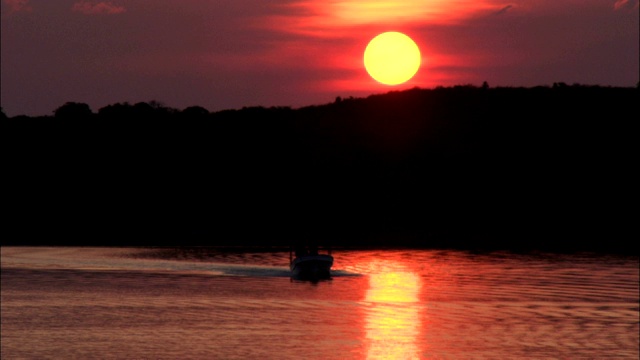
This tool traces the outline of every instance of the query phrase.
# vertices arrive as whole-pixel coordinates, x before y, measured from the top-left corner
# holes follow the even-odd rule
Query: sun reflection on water
[[[369,285],[365,299],[368,307],[366,315],[366,331],[367,359],[419,359],[419,348],[417,344],[420,328],[420,308],[418,300],[421,287],[421,278],[398,262],[373,262],[368,265],[374,269],[369,277]]]

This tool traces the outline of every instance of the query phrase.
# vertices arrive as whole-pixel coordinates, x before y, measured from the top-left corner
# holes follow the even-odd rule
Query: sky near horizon
[[[156,101],[177,109],[198,105],[213,111],[251,106],[301,106],[329,103],[337,97],[362,96],[416,87],[427,88],[488,82],[490,86],[537,86],[560,82],[610,86],[636,86],[639,80],[639,0],[408,0],[404,1],[312,0],[1,0],[1,105],[6,115],[50,115],[56,108],[69,101],[88,103],[95,112],[104,106],[120,102]],[[421,50],[422,64],[416,75],[406,83],[395,86],[382,85],[368,76],[363,64],[363,52],[370,39],[385,31],[400,31],[411,37]]]

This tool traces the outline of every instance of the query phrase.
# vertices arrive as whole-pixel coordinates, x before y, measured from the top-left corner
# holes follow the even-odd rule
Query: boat
[[[291,247],[290,254],[290,267],[292,279],[301,280],[309,280],[314,281],[327,279],[331,279],[331,268],[334,260],[330,249],[320,249],[316,246],[301,246]]]

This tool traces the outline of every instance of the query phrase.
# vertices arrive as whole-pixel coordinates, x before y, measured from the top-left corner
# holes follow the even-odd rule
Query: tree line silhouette
[[[56,109],[51,117],[2,116],[7,165],[5,191],[8,196],[9,228],[3,244],[136,245],[284,245],[299,238],[310,238],[340,246],[403,246],[476,249],[628,251],[631,238],[631,180],[635,163],[633,129],[638,118],[638,88],[556,84],[552,86],[490,88],[486,83],[479,87],[470,85],[396,91],[360,98],[336,98],[335,102],[293,109],[288,107],[252,107],[214,112],[195,105],[179,111],[157,102],[112,104],[95,112],[85,103],[68,102]]]

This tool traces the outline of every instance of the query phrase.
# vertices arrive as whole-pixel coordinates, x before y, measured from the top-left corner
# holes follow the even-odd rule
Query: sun
[[[366,70],[373,79],[383,84],[390,85],[396,85],[404,83],[413,77],[417,72],[421,64],[421,56],[419,48],[413,40],[405,34],[398,32],[386,32],[378,35],[371,40],[367,46],[364,53],[364,65]]]

